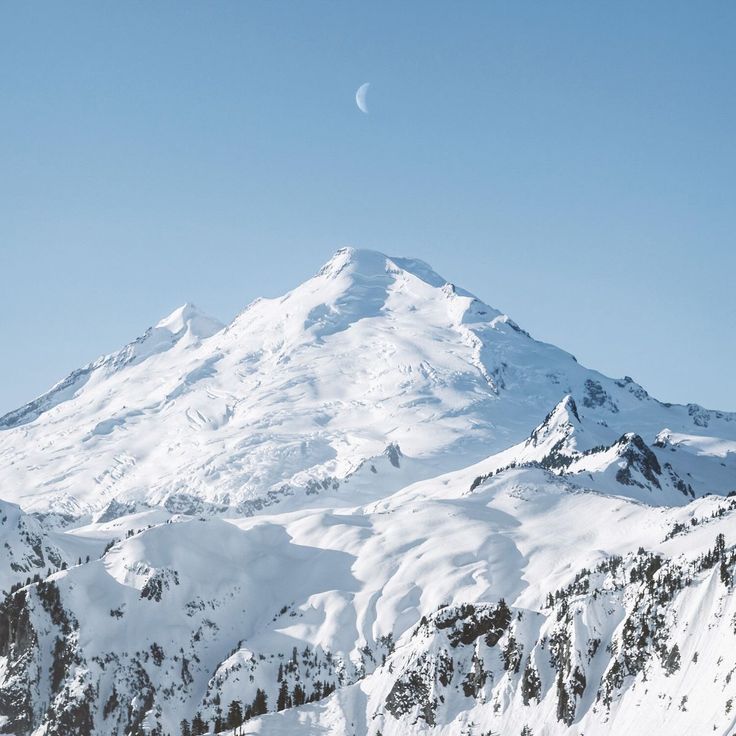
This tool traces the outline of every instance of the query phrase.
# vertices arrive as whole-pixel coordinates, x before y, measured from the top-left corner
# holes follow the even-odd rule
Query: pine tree
[[[199,712],[197,712],[192,720],[191,729],[192,736],[201,736],[202,734],[206,734],[209,729],[206,723]]]
[[[731,576],[728,569],[725,558],[721,559],[719,574],[720,572],[720,579],[723,584],[728,587],[731,583]]]
[[[252,717],[266,714],[268,710],[266,693],[262,689],[258,688],[253,702],[251,708],[251,713]]]
[[[497,627],[505,630],[511,622],[512,614],[505,601],[505,599],[501,598],[494,612],[494,623]]]
[[[281,711],[291,707],[291,699],[289,693],[287,682],[284,680],[281,684],[278,695],[277,704],[277,710]]]
[[[306,695],[304,690],[301,685],[297,683],[294,688],[292,697],[293,705],[298,706],[303,705],[306,701]]]
[[[716,538],[715,548],[714,551],[719,558],[722,558],[723,554],[725,550],[725,538],[723,533],[719,533]]]
[[[227,727],[233,729],[241,725],[243,721],[243,716],[241,702],[234,700],[229,704],[227,719]]]
[[[541,689],[541,682],[538,674],[530,659],[522,675],[521,690],[524,705],[528,705],[533,698],[538,701]]]
[[[497,605],[491,617],[491,628],[486,635],[485,639],[487,646],[495,646],[501,638],[511,622],[512,614],[503,597]]]
[[[665,665],[665,669],[668,676],[674,673],[680,669],[680,665],[681,657],[678,645],[675,643],[668,656]]]
[[[180,728],[181,736],[192,736],[192,734],[189,722],[184,718],[180,723]]]
[[[521,661],[521,645],[518,645],[516,640],[513,634],[509,634],[507,642],[502,652],[502,658],[505,670],[518,673]]]

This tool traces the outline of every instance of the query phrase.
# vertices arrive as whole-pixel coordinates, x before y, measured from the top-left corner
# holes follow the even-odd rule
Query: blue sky
[[[487,2],[176,2],[3,3],[0,7],[0,305],[3,357],[0,363],[0,413],[21,404],[96,355],[116,349],[186,300],[227,321],[257,295],[278,295],[310,276],[337,248],[346,244],[423,258],[449,279],[508,313],[535,336],[570,350],[581,362],[615,376],[630,374],[659,398],[736,410],[736,86],[736,2],[501,3]],[[368,116],[358,112],[352,96],[364,81],[371,81]]]

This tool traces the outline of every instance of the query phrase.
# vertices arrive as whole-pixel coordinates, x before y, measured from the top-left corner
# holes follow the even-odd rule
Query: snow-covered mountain
[[[736,414],[660,403],[630,378],[611,379],[578,364],[569,353],[535,340],[506,316],[445,280],[420,261],[343,248],[311,279],[280,299],[257,300],[225,328],[188,304],[126,347],[77,370],[39,398],[0,419],[0,494],[11,502],[0,505],[0,587],[11,591],[0,605],[0,733],[38,736],[233,733],[381,736],[677,734],[736,733],[736,602],[733,594],[736,550]]]
[[[676,435],[736,439],[735,416],[698,407],[661,405],[630,379],[613,380],[579,365],[569,353],[534,340],[508,317],[446,281],[420,261],[387,257],[377,252],[342,249],[314,277],[280,299],[256,300],[224,329],[189,305],[178,310],[131,344],[72,373],[43,396],[0,418],[0,486],[5,497],[31,510],[63,512],[77,516],[99,512],[112,502],[166,505],[174,511],[206,507],[247,513],[284,498],[329,488],[355,502],[359,491],[393,491],[411,481],[466,466],[522,440],[564,395],[571,395],[588,423],[607,427],[610,442],[633,430],[650,443],[665,429]],[[381,472],[381,483],[364,471],[391,446],[402,453],[401,473]]]

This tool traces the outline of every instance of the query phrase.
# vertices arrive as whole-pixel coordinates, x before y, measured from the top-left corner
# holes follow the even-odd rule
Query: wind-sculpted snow
[[[377,252],[342,249],[314,277],[280,299],[258,299],[224,329],[187,305],[118,353],[103,357],[77,372],[42,397],[0,419],[0,481],[5,496],[30,510],[62,512],[82,517],[100,511],[113,501],[164,505],[170,497],[190,497],[237,514],[250,513],[286,499],[288,509],[303,505],[317,487],[348,504],[387,494],[413,481],[466,466],[525,439],[543,415],[569,393],[588,425],[611,429],[609,442],[631,431],[650,445],[664,428],[681,435],[736,441],[736,422],[731,414],[658,403],[631,379],[613,380],[585,368],[561,349],[535,341],[506,316],[441,277],[419,260],[387,257]],[[380,456],[390,443],[398,446],[406,459],[401,470],[344,483],[357,468]]]

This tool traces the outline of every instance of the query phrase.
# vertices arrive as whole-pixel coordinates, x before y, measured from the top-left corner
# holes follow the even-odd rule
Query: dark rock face
[[[583,404],[586,408],[607,407],[612,413],[618,413],[618,407],[602,386],[600,382],[590,379],[585,380],[585,394],[583,400]]]
[[[65,690],[72,666],[82,662],[76,651],[77,623],[64,608],[59,588],[54,581],[49,580],[35,583],[8,596],[0,606],[0,656],[6,657],[6,676],[0,689],[0,712],[8,718],[1,732],[24,736],[45,722],[49,736],[75,735],[86,736],[93,733],[90,705],[90,690],[82,694],[81,699]],[[41,664],[45,661],[44,650],[51,651],[51,661],[47,671]],[[39,692],[47,692],[52,702],[41,702]]]
[[[635,434],[628,434],[621,437],[616,444],[619,456],[626,461],[626,466],[617,470],[616,480],[623,485],[634,485],[645,488],[643,484],[633,479],[632,470],[636,470],[650,483],[657,488],[662,489],[659,478],[662,474],[662,469],[656,456],[639,435]]]
[[[34,723],[33,703],[30,682],[33,661],[37,650],[38,641],[36,633],[31,623],[28,601],[28,594],[26,590],[21,590],[9,596],[0,604],[0,657],[6,657],[8,661],[4,687],[0,688],[0,712],[8,719],[1,732],[22,735],[30,732]]]
[[[114,499],[113,499],[97,519],[97,522],[101,523],[105,523],[135,512],[137,506],[133,503],[122,503]]]
[[[478,698],[493,675],[484,658],[500,641],[511,625],[512,613],[502,599],[496,606],[488,604],[464,604],[440,608],[430,619],[424,618],[414,630],[413,637],[430,637],[440,635],[449,648],[441,648],[436,655],[422,654],[402,671],[394,683],[386,699],[386,711],[397,719],[413,713],[429,725],[437,724],[437,710],[446,699],[445,692],[450,687],[458,688],[467,698]],[[503,652],[496,651],[496,659],[502,658],[509,670],[518,671],[523,648],[510,633]]]
[[[643,401],[649,398],[648,392],[634,381],[630,376],[625,376],[623,380],[616,381],[616,385],[621,388],[625,388],[640,401]]]
[[[479,637],[484,636],[488,646],[495,646],[509,626],[511,619],[511,612],[503,599],[494,607],[485,606],[478,608],[471,604],[464,604],[458,607],[444,610],[437,615],[435,625],[438,630],[449,629],[447,633],[451,646],[456,647],[460,644],[467,645],[474,643]]]
[[[142,588],[139,596],[155,602],[160,602],[164,591],[168,590],[173,585],[179,585],[179,577],[176,570],[166,568],[157,571],[150,576]]]
[[[390,443],[385,449],[384,453],[393,467],[398,468],[400,467],[400,460],[403,455],[398,444],[394,443]]]
[[[695,493],[691,485],[683,480],[674,470],[669,462],[664,462],[664,469],[667,473],[673,486],[684,495],[694,498],[695,497]]]
[[[397,719],[418,708],[420,717],[430,726],[435,725],[435,711],[438,703],[432,696],[426,680],[419,671],[409,673],[405,678],[398,679],[394,684],[386,699],[386,710]],[[427,663],[419,662],[420,666]]]
[[[706,428],[708,427],[710,418],[710,413],[702,407],[696,404],[688,404],[688,413],[695,425],[699,427]]]

